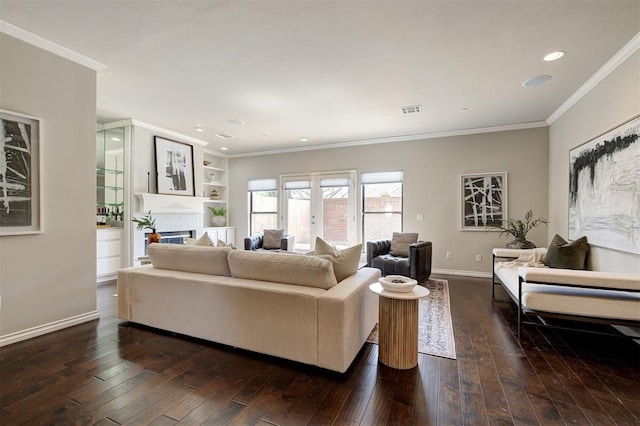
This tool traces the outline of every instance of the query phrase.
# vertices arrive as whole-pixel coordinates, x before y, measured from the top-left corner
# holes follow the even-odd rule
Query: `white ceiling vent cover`
[[[220,134],[216,134],[215,136],[223,139],[227,139],[232,138],[232,135],[224,133],[218,133]]]
[[[409,114],[422,112],[422,108],[421,105],[410,105],[412,106],[407,106],[401,107],[401,110],[403,114]]]

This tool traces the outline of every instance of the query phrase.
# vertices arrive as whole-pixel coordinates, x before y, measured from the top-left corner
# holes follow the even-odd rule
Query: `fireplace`
[[[165,231],[161,232],[161,243],[168,244],[184,244],[185,238],[195,238],[196,232],[195,228],[194,230],[174,231]],[[146,231],[144,241],[144,255],[147,256],[147,249],[148,241],[147,237],[151,233]]]

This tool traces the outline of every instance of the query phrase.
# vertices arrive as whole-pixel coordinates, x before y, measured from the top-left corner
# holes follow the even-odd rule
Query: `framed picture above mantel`
[[[174,195],[191,196],[195,196],[194,172],[193,149],[191,145],[176,141],[171,140],[158,136],[154,136],[155,157],[157,184],[157,194]]]
[[[42,225],[41,159],[41,119],[17,113],[0,110],[0,236],[31,234],[43,232]]]

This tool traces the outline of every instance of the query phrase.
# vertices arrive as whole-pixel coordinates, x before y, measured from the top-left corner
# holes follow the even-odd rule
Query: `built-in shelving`
[[[228,187],[227,189],[228,179],[227,173],[228,167],[228,161],[226,157],[223,157],[211,151],[203,150],[203,163],[201,167],[203,187],[203,227],[213,229],[211,221],[212,214],[208,207],[218,208],[227,206],[228,200]],[[225,223],[228,225],[228,215],[225,215]],[[217,228],[229,228],[227,226]],[[221,240],[227,240],[222,237]]]

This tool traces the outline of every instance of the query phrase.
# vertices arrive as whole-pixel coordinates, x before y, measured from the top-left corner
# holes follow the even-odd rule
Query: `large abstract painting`
[[[623,124],[570,151],[569,216],[569,239],[576,239],[584,235],[592,245],[633,253],[640,254],[640,144],[638,140],[640,132],[640,115]]]
[[[461,175],[461,204],[462,208],[461,217],[461,230],[485,231],[497,229],[495,228],[486,228],[492,225],[502,225],[503,221],[507,219],[507,172],[491,173],[467,174]]]
[[[0,110],[0,236],[38,233],[42,231],[41,223],[40,170],[40,119],[7,111]]]

